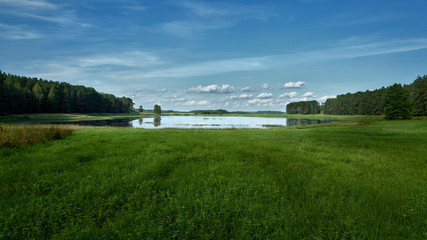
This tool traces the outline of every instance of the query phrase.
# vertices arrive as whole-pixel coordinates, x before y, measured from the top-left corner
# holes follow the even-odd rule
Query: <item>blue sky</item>
[[[0,70],[9,73],[93,87],[98,91],[132,98],[138,107],[151,108],[155,104],[160,104],[163,109],[185,110],[200,109],[254,110],[285,110],[286,104],[293,101],[310,100],[324,101],[326,98],[349,92],[371,90],[396,83],[409,84],[419,75],[427,75],[427,0],[397,0],[365,1],[321,0],[255,1],[231,0],[227,1],[167,0],[150,1],[146,0],[73,0],[65,1],[43,0],[0,0]]]

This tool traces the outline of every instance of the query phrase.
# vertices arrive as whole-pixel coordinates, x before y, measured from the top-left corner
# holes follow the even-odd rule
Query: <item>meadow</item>
[[[360,121],[320,126],[267,129],[189,130],[170,129],[154,130],[115,128],[93,128],[73,129],[72,135],[19,147],[0,146],[0,239],[56,238],[61,239],[293,239],[427,239],[427,120],[404,121]]]

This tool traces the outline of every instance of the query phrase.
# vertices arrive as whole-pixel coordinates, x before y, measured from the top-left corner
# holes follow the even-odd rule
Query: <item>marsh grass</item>
[[[412,120],[361,124],[301,128],[206,130],[179,130],[175,129],[153,130],[113,128],[86,129],[78,130],[65,139],[17,148],[0,148],[0,239],[261,239],[427,239],[427,120]]]
[[[44,143],[48,141],[53,140],[60,139],[69,135],[73,132],[73,130],[80,128],[76,126],[60,125],[26,125],[4,124],[0,124],[0,145],[11,147],[19,147],[31,144],[38,143]]]

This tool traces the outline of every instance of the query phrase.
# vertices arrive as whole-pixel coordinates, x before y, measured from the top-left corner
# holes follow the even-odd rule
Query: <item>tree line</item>
[[[385,88],[383,87],[377,90],[343,94],[345,95],[339,95],[333,99],[327,99],[324,105],[324,114],[335,115],[380,115],[385,114],[387,109],[390,110],[396,105],[392,104],[407,104],[404,102],[408,101],[407,108],[409,112],[404,114],[409,114],[415,116],[427,116],[427,75],[423,76],[424,77],[418,76],[417,78],[412,84],[403,86],[399,84],[395,84],[392,86]],[[400,99],[400,102],[394,101],[390,98],[386,99],[388,94]]]
[[[63,82],[57,82],[8,74],[0,72],[0,115],[11,114],[36,113],[117,113],[129,112],[134,104],[131,98],[123,97],[117,97],[111,94],[99,93],[93,88],[77,85],[73,85]]]
[[[294,102],[287,104],[286,109],[286,113],[289,114],[319,114],[320,112],[320,106],[318,102],[314,100],[312,101],[306,101]]]

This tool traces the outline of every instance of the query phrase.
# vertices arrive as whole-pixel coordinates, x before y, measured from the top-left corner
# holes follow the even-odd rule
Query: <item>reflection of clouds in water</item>
[[[213,117],[207,116],[162,116],[164,117],[147,118],[143,120],[135,120],[129,123],[135,128],[184,128],[191,129],[189,128],[210,129],[235,128],[269,128],[290,126],[297,125],[317,124],[324,123],[320,120],[294,119],[278,118],[252,117],[225,117],[217,116]]]

